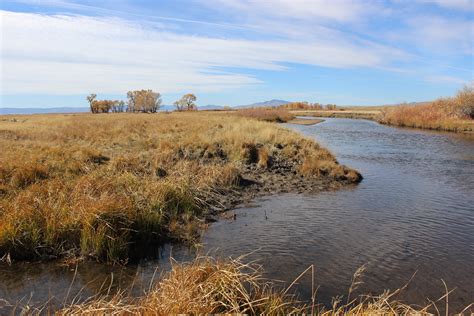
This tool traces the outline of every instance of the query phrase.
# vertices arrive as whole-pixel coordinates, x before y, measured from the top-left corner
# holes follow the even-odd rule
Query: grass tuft
[[[242,258],[235,259],[219,260],[208,257],[199,257],[190,263],[173,263],[172,269],[153,285],[142,297],[133,298],[124,291],[108,297],[93,297],[83,303],[69,305],[56,312],[57,315],[88,315],[105,314],[148,315],[165,315],[188,314],[194,315],[215,314],[279,315],[302,314],[327,316],[334,315],[428,315],[439,314],[441,304],[449,313],[449,290],[440,298],[425,306],[412,306],[397,300],[397,296],[405,289],[407,285],[395,291],[385,291],[379,295],[355,295],[357,288],[362,282],[364,267],[359,268],[355,273],[347,295],[334,298],[332,308],[327,308],[318,304],[314,279],[314,267],[310,265],[289,287],[276,286],[274,282],[262,278],[263,269],[260,265],[243,263]],[[305,274],[311,272],[313,281],[311,302],[298,301],[298,296],[291,287]],[[470,311],[472,304],[465,308],[463,312]]]

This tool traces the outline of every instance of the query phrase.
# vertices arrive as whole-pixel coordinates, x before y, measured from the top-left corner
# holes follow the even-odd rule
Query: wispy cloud
[[[367,13],[367,9],[371,6],[369,2],[356,1],[306,0],[294,0],[290,1],[280,0],[269,1],[265,0],[205,0],[206,3],[215,7],[231,8],[235,10],[244,11],[251,15],[252,14],[258,15],[263,12],[268,16],[286,17],[302,19],[324,19],[341,22],[349,22],[357,20],[363,15]]]
[[[474,9],[474,4],[472,0],[420,0],[418,1],[427,4],[436,4],[442,7],[447,8],[460,10],[464,10],[473,11]]]
[[[424,15],[420,16],[414,17],[408,19],[409,30],[404,34],[408,39],[412,41],[414,45],[424,45],[431,49],[436,49],[437,52],[452,51],[469,55],[473,55],[474,35],[474,24],[472,20],[459,19],[455,20],[438,16],[429,16]]]
[[[375,86],[379,84],[378,78],[389,77],[402,83],[415,82],[430,82],[432,87],[453,86],[465,82],[472,73],[469,60],[473,52],[473,21],[468,15],[472,1],[442,0],[405,2],[396,0],[385,2],[359,0],[196,0],[185,2],[186,10],[182,10],[171,1],[141,4],[126,0],[96,2],[69,0],[19,0],[33,12],[26,13],[2,11],[2,79],[1,94],[83,94],[96,91],[102,93],[123,93],[129,89],[148,88],[171,94],[191,90],[197,93],[235,91],[271,91],[272,80],[284,81],[286,74],[293,76],[285,94],[291,95],[292,91],[301,91],[314,98],[323,98],[313,93],[325,79],[320,75],[313,86],[305,76],[319,72],[340,81],[357,82],[358,75],[367,76]],[[342,95],[347,88],[341,83],[339,90],[331,88],[331,95]],[[357,100],[357,96],[350,92],[352,99]]]
[[[358,43],[342,39],[313,38],[310,42],[292,39],[280,40],[255,40],[227,39],[177,34],[162,28],[148,27],[122,19],[114,18],[56,15],[52,16],[29,13],[18,13],[3,11],[3,41],[2,49],[3,71],[3,93],[84,93],[90,91],[99,91],[107,93],[122,93],[128,89],[147,87],[164,92],[176,92],[188,89],[203,91],[212,91],[262,83],[259,79],[237,70],[242,69],[284,70],[286,62],[337,68],[354,67],[382,67],[403,57],[400,53],[383,46],[372,43]]]
[[[469,83],[469,81],[457,77],[445,75],[430,75],[432,76],[427,76],[426,75],[425,80],[429,82],[440,83],[452,83],[456,84],[460,86],[465,85]]]

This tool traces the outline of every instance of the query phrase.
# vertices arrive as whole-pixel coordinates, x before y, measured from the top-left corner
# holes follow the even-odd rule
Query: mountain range
[[[40,114],[63,113],[81,113],[90,111],[90,107],[66,107],[44,108],[4,108],[0,107],[0,114]]]
[[[0,108],[0,114],[40,114],[63,113],[79,113],[90,112],[89,107],[56,107],[52,108]],[[256,103],[245,105],[240,105],[232,108],[240,109],[238,108],[268,107],[277,106],[289,103],[289,101],[274,99],[270,100]],[[198,109],[201,110],[217,110],[224,109],[224,106],[216,105],[207,105],[203,106],[199,106]],[[175,105],[163,105],[160,107],[160,111],[171,111],[175,110]]]
[[[289,103],[291,102],[289,101],[276,99],[272,99],[272,100],[254,103],[253,104],[243,105],[236,106],[235,108],[244,108],[263,107],[274,107]]]

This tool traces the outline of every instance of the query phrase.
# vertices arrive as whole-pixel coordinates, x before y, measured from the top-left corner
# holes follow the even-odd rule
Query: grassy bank
[[[255,108],[252,108],[250,109],[244,109],[238,110],[234,113],[239,116],[246,117],[256,119],[262,121],[284,123],[294,119],[295,116],[288,111],[289,110],[281,109]]]
[[[254,264],[245,264],[240,260],[217,260],[206,257],[201,257],[190,263],[182,264],[175,263],[170,271],[148,289],[142,297],[136,298],[129,296],[126,291],[111,296],[93,297],[82,303],[69,305],[54,313],[58,315],[91,315],[106,314],[129,315],[174,315],[179,314],[202,315],[214,314],[283,315],[291,314],[326,315],[432,315],[443,309],[449,314],[449,299],[447,294],[425,306],[411,306],[397,300],[397,296],[404,288],[391,292],[387,291],[378,295],[361,295],[356,290],[363,280],[363,267],[357,270],[353,278],[352,283],[346,294],[335,298],[332,307],[328,309],[318,304],[316,289],[313,285],[313,299],[308,302],[298,301],[298,293],[292,288],[299,278],[306,275],[315,278],[314,271],[311,266],[305,271],[288,287],[276,286],[274,282],[262,278],[262,268]],[[30,309],[24,309],[32,314],[47,309]],[[469,313],[469,305],[464,312]]]
[[[474,132],[474,86],[469,86],[458,92],[456,96],[448,98],[442,98],[432,102],[428,102],[420,105],[400,105],[383,111],[377,119],[380,123],[385,124],[403,127],[408,127],[459,132],[466,132],[470,133]]]
[[[291,111],[291,113],[297,116],[309,116],[318,117],[339,118],[362,119],[367,119],[374,120],[381,112],[378,110],[368,110],[346,109],[341,109],[337,110],[323,110],[301,111]]]
[[[327,185],[357,182],[361,176],[355,171],[338,164],[333,155],[313,141],[277,125],[231,114],[193,112],[195,113],[41,115],[0,117],[0,248],[0,256],[12,260],[49,259],[67,256],[80,256],[111,262],[144,257],[159,244],[170,241],[193,242],[208,215],[229,207],[243,199],[246,192],[254,193],[256,187],[270,188],[267,193],[277,192],[281,189],[292,190],[292,185],[308,183],[308,187],[315,187],[314,182]]]

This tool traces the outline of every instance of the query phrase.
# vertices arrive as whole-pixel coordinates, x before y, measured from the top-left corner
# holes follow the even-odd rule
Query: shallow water
[[[412,303],[425,304],[427,298],[436,299],[444,294],[443,279],[450,289],[457,288],[450,296],[451,312],[474,301],[474,139],[455,134],[393,128],[365,120],[327,119],[322,123],[311,126],[293,125],[289,127],[317,140],[332,151],[341,163],[357,169],[363,174],[364,180],[358,185],[335,191],[312,194],[287,194],[265,197],[236,210],[237,220],[222,220],[212,225],[203,237],[203,251],[213,250],[216,255],[236,256],[252,252],[248,260],[256,260],[264,266],[267,277],[290,282],[311,264],[315,264],[318,301],[329,304],[332,296],[346,294],[354,271],[363,264],[367,265],[361,292],[378,292],[403,286],[416,273],[401,297]],[[19,301],[43,302],[54,295],[56,303],[77,295],[88,296],[101,289],[102,294],[117,287],[133,287],[136,295],[146,289],[158,263],[159,269],[168,270],[170,253],[178,260],[187,260],[194,255],[185,249],[166,246],[161,260],[123,268],[90,263],[79,266],[77,270],[52,264],[20,264],[12,267],[0,266],[0,297],[12,302]],[[309,298],[311,289],[311,279],[307,275],[298,284],[304,298]]]
[[[310,195],[287,194],[269,197],[255,201],[256,206],[237,210],[237,222],[221,221],[211,227],[204,239],[208,247],[221,247],[223,254],[240,254],[260,248],[251,258],[258,258],[265,267],[269,277],[291,281],[313,263],[316,268],[316,280],[320,300],[328,304],[333,296],[346,293],[351,281],[351,276],[360,265],[368,264],[361,292],[375,292],[402,287],[416,273],[403,297],[413,303],[424,304],[426,298],[436,299],[442,296],[444,289],[442,278],[450,288],[457,288],[450,297],[451,307],[466,306],[474,301],[474,140],[461,135],[392,128],[366,120],[328,119],[324,122],[311,126],[290,126],[306,135],[315,139],[334,153],[340,162],[357,169],[363,174],[364,179],[359,185],[341,190]],[[302,290],[309,295],[311,281],[308,277],[303,283]]]

